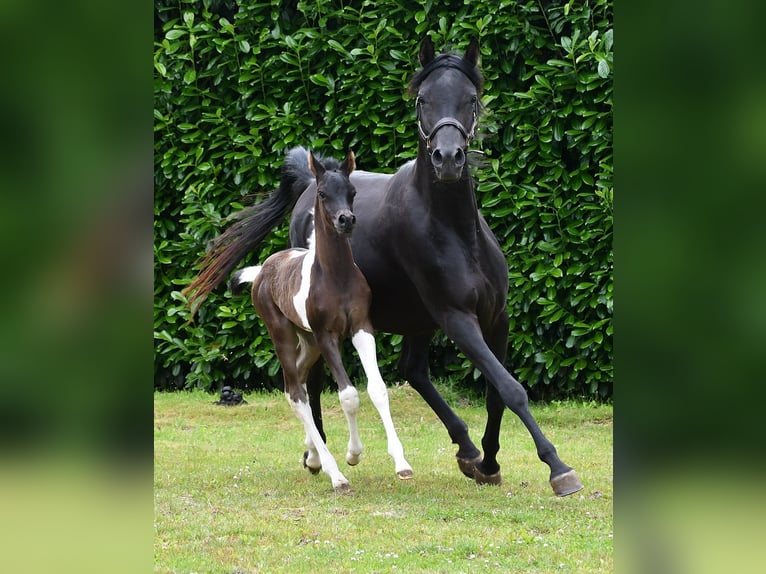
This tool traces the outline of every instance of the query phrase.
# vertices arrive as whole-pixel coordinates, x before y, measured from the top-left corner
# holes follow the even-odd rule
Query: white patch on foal
[[[312,216],[312,225],[310,237],[307,240],[308,248],[307,252],[300,252],[294,256],[299,254],[304,256],[301,268],[301,279],[300,288],[293,298],[293,304],[302,324],[301,326],[307,331],[312,332],[307,317],[306,303],[308,298],[310,285],[311,269],[313,265],[316,253],[315,246],[315,230],[313,224],[313,208],[309,211]]]
[[[251,283],[255,280],[262,269],[262,266],[258,265],[259,266],[252,266],[244,268],[237,272],[236,277],[237,284]]]

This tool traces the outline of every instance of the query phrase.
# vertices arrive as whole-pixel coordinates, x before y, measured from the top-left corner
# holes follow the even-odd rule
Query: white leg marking
[[[340,471],[335,460],[323,441],[319,432],[314,422],[310,406],[307,402],[301,401],[294,401],[288,396],[288,401],[297,417],[303,424],[307,437],[311,439],[318,453],[321,463],[322,470],[330,477],[334,489],[342,489],[349,487],[349,482]]]
[[[412,468],[404,457],[403,448],[395,429],[390,413],[387,389],[378,368],[374,335],[361,330],[352,336],[352,342],[360,357],[368,382],[367,388],[370,398],[380,415],[386,432],[388,443],[388,453],[394,459],[396,472],[403,478],[409,478],[412,473]]]
[[[363,449],[357,425],[357,421],[360,405],[359,395],[355,387],[350,386],[339,393],[340,402],[348,423],[349,431],[349,440],[347,449],[346,460],[349,465],[355,465],[359,463],[361,453]]]
[[[317,450],[312,439],[307,432],[304,442],[306,448],[307,454],[305,461],[302,461],[310,468],[316,471],[321,470],[321,461]]]
[[[244,268],[238,272],[237,277],[237,284],[251,283],[254,281],[262,269],[262,266],[252,266]]]
[[[309,294],[311,271],[315,257],[315,250],[309,249],[305,254],[301,267],[301,281],[299,291],[293,296],[293,305],[302,323],[302,327],[307,331],[311,331],[307,316],[306,304]]]

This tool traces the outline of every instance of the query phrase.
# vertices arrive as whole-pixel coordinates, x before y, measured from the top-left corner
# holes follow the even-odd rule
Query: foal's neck
[[[341,278],[355,265],[351,249],[350,236],[338,233],[318,202],[315,206],[314,224],[315,230],[315,263],[321,266],[323,270],[327,271],[336,277]]]

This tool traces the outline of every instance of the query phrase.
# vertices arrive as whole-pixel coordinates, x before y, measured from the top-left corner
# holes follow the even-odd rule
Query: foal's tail
[[[280,186],[264,201],[244,209],[234,216],[235,222],[216,238],[213,241],[208,251],[199,263],[200,273],[182,292],[188,299],[188,305],[196,312],[195,302],[201,303],[204,299],[236,266],[246,255],[258,245],[271,230],[279,224],[285,214],[293,208],[299,197],[313,179],[308,163],[308,151],[302,147],[296,147],[289,151],[283,164]]]

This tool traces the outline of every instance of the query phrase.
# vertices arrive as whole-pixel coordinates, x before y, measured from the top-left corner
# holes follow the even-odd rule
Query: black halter
[[[478,116],[478,102],[473,103],[472,124],[470,130],[467,130],[457,119],[450,117],[441,118],[432,128],[430,132],[426,133],[422,126],[421,117],[421,97],[416,98],[416,112],[418,129],[420,137],[424,140],[429,154],[431,153],[431,141],[439,129],[446,126],[453,126],[459,130],[465,141],[465,147],[467,148],[474,137]]]

